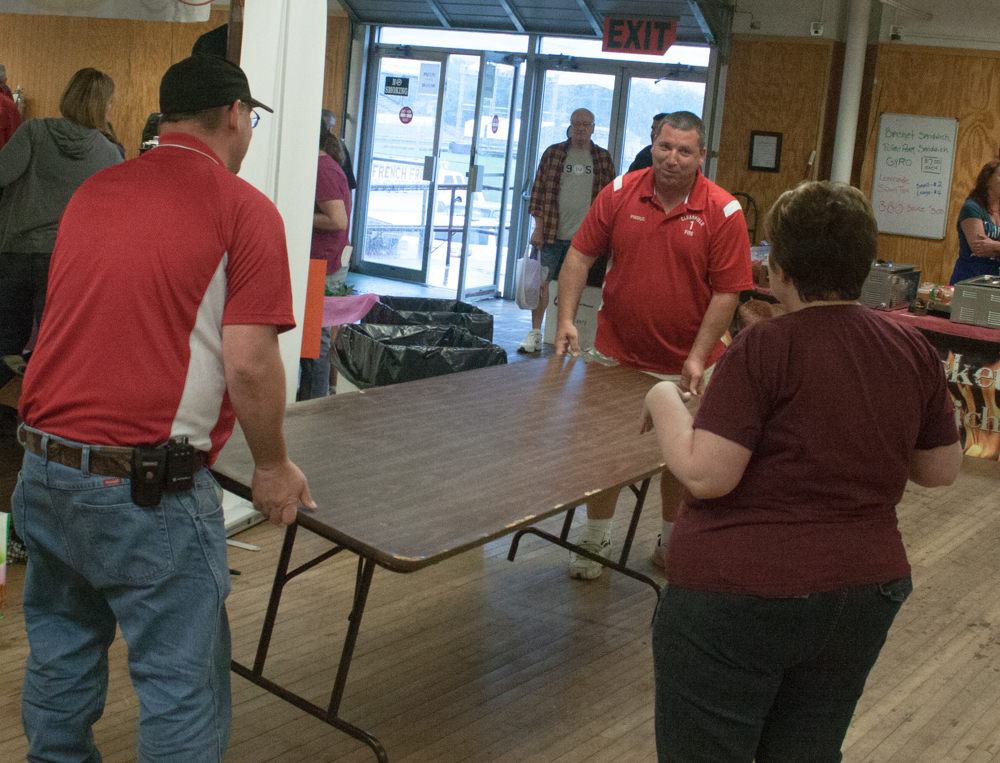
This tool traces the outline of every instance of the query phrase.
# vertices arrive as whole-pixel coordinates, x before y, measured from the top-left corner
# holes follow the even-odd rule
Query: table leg
[[[634,485],[629,486],[637,498],[619,562],[615,562],[587,551],[567,540],[570,525],[574,509],[569,509],[560,537],[534,527],[529,527],[514,533],[508,555],[508,561],[514,561],[521,537],[526,534],[533,534],[559,546],[583,556],[649,585],[659,594],[660,586],[651,578],[628,568],[626,564],[651,479],[647,477],[638,488]]]
[[[283,588],[287,580],[287,572],[291,557],[298,525],[293,523],[287,526],[276,572],[254,662],[253,672],[258,676],[262,674],[270,641],[272,634]]]
[[[380,763],[388,763],[388,756],[380,741],[372,734],[342,719],[338,715],[375,566],[372,559],[359,557],[353,604],[349,617],[349,625],[329,706],[324,709],[263,676],[263,671],[284,585],[293,578],[343,550],[339,545],[289,572],[288,570],[298,524],[291,524],[287,528],[258,645],[253,669],[231,660],[231,670],[269,692],[369,746]]]

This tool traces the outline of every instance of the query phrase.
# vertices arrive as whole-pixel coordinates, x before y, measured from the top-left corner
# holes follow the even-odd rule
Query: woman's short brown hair
[[[790,278],[800,297],[804,302],[829,300],[854,300],[860,297],[863,284],[877,255],[878,233],[871,206],[860,190],[844,184],[812,181],[802,183],[781,195],[767,214],[765,227],[771,246],[769,259]]]
[[[59,102],[59,110],[63,117],[79,125],[106,133],[108,127],[107,110],[114,93],[114,83],[111,77],[93,68],[85,68],[75,72],[63,92]]]

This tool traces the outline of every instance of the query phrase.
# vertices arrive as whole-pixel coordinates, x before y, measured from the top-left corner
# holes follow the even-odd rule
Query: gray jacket
[[[100,170],[123,161],[117,148],[99,131],[83,127],[62,118],[30,119],[21,125],[0,151],[0,186],[3,190],[0,199],[0,252],[31,253],[51,253],[54,247],[59,220],[72,195],[85,180]]]

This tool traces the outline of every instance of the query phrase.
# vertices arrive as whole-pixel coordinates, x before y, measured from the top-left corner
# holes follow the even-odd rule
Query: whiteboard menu
[[[871,200],[879,232],[941,240],[945,236],[958,124],[957,119],[885,113],[881,115]]]

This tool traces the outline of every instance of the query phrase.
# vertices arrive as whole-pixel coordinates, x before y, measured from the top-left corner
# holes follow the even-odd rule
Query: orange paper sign
[[[327,262],[324,260],[310,259],[303,328],[301,354],[301,358],[320,358],[321,335],[325,294],[325,286]]]

